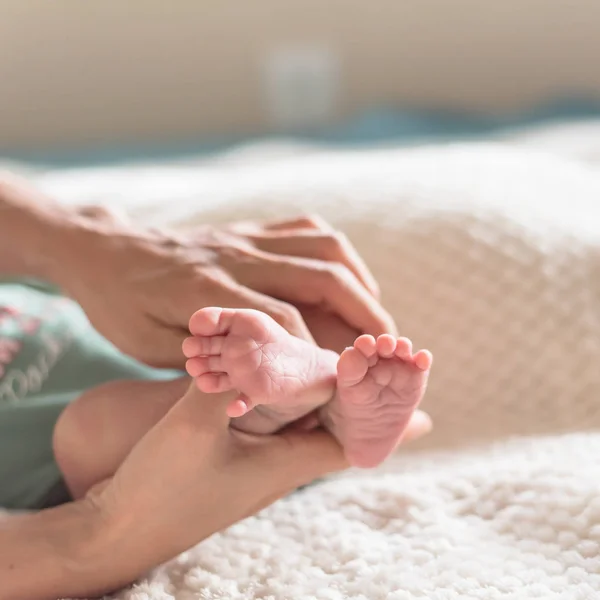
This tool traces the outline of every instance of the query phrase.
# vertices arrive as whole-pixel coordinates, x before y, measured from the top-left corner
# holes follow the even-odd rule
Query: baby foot
[[[337,368],[337,394],[333,401],[321,409],[321,417],[343,446],[348,460],[354,466],[367,468],[378,465],[394,450],[424,394],[432,358],[428,351],[422,350],[413,355],[410,339],[402,338],[397,339],[390,335],[381,335],[377,340],[369,335],[363,335],[356,340],[353,347],[346,349],[340,357]]]
[[[335,390],[337,355],[294,337],[267,315],[258,311],[246,309],[205,308],[196,312],[191,318],[189,326],[193,336],[184,341],[183,352],[188,359],[186,369],[202,391],[209,393],[237,390],[240,394],[228,407],[227,414],[234,419],[236,428],[253,433],[270,433],[307,414],[330,399]]]

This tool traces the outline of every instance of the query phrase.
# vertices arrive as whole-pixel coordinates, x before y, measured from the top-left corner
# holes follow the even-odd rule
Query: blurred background
[[[96,3],[71,0],[0,0],[0,157],[74,161],[204,150],[241,140],[293,133],[331,141],[358,142],[386,139],[406,140],[429,135],[458,135],[516,123],[600,114],[600,0],[305,0],[105,0]]]

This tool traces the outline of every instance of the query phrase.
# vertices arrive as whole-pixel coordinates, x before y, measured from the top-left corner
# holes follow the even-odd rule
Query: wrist
[[[0,276],[27,277],[48,281],[68,290],[85,274],[96,261],[92,254],[95,248],[102,245],[102,240],[110,230],[123,229],[123,220],[116,217],[105,209],[98,207],[67,207],[42,195],[25,183],[7,176],[0,176]]]
[[[59,595],[65,595],[68,590],[68,596],[94,596],[109,593],[132,582],[153,565],[141,564],[135,552],[131,552],[129,546],[135,541],[136,531],[121,520],[105,513],[100,504],[93,498],[87,497],[72,504],[76,508],[74,517],[79,523],[78,532],[64,549],[63,572],[70,583],[69,589],[61,590]]]
[[[74,213],[61,207],[52,207],[29,215],[27,226],[23,229],[29,234],[25,236],[30,240],[28,249],[23,259],[21,272],[16,274],[50,282],[57,285],[62,286],[73,275],[71,265],[74,256],[79,250],[73,246],[72,240],[76,237],[81,226],[77,217]]]
[[[66,256],[62,250],[65,238],[71,230],[77,227],[78,218],[75,211],[46,198],[21,181],[0,175],[0,275],[23,276],[51,280]]]

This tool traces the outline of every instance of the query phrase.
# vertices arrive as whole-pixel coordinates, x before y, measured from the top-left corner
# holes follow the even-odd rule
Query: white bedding
[[[503,598],[586,599],[600,597],[600,171],[600,135],[579,134],[579,146],[572,141],[560,152],[559,129],[510,136],[503,144],[466,144],[408,150],[328,152],[293,146],[258,148],[208,164],[173,164],[32,174],[44,188],[69,202],[98,201],[126,207],[149,223],[189,224],[198,221],[317,212],[348,232],[382,284],[385,302],[401,325],[401,331],[434,352],[435,364],[425,405],[435,419],[437,431],[420,444],[403,450],[376,471],[347,473],[304,490],[216,536],[148,575],[136,586],[113,597],[131,600],[201,599],[336,600]]]

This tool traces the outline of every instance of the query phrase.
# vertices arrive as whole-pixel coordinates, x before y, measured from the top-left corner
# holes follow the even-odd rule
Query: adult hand
[[[70,209],[57,204],[17,178],[0,175],[0,275],[30,276],[53,281],[79,302],[95,327],[121,350],[150,365],[162,367],[184,367],[180,344],[186,336],[189,317],[196,310],[208,305],[253,308],[266,312],[293,334],[311,340],[311,335],[295,305],[305,305],[339,317],[347,326],[361,333],[396,333],[393,321],[377,300],[378,290],[372,276],[346,238],[318,218],[306,218],[274,223],[240,223],[222,227],[212,226],[195,227],[185,232],[143,229],[102,209]]]
[[[349,325],[339,317],[333,313],[324,311],[317,307],[313,307],[299,304],[298,308],[316,343],[319,347],[331,350],[340,354],[347,347],[352,346],[357,337],[364,333]]]
[[[109,538],[118,544],[124,560],[121,584],[125,583],[147,569],[182,552],[200,541],[238,521],[255,513],[296,488],[326,474],[344,469],[347,465],[340,447],[329,433],[321,430],[308,432],[290,431],[270,436],[245,434],[230,428],[225,408],[232,398],[231,393],[207,396],[199,393],[193,383],[185,395],[133,449],[111,480],[90,491],[87,500],[98,507],[104,519]],[[418,412],[406,432],[405,440],[417,437],[428,431],[428,421]]]
[[[347,466],[340,445],[325,431],[304,432],[290,431],[271,436],[245,434],[230,428],[226,408],[232,393],[207,396],[202,394],[192,385],[186,394],[134,448],[111,479],[91,489],[86,499],[99,509],[112,544],[117,540],[124,563],[117,570],[124,585],[147,569],[173,557],[193,545],[243,518],[252,515],[296,488],[326,474],[343,469]]]
[[[113,477],[93,487],[86,497],[72,505],[78,517],[74,523],[70,516],[67,522],[49,514],[45,522],[31,522],[26,534],[39,531],[39,537],[46,541],[49,527],[67,541],[67,560],[60,561],[51,597],[100,595],[134,580],[146,571],[238,521],[253,514],[300,486],[332,472],[344,469],[347,465],[340,447],[327,432],[290,430],[274,435],[249,435],[230,428],[225,408],[232,398],[231,393],[205,396],[192,384],[181,400],[136,444]],[[23,577],[14,577],[10,598],[45,598],[51,595],[46,581],[44,596],[23,585]],[[405,439],[413,439],[428,432],[428,420],[417,411],[406,432]],[[27,561],[27,545],[22,545],[22,573],[40,566]],[[48,553],[48,545],[37,543],[42,552]],[[0,530],[0,552],[2,548],[2,534]]]
[[[296,306],[300,304],[335,314],[350,327],[361,333],[379,334],[396,331],[393,321],[377,300],[378,290],[373,278],[347,239],[318,219],[306,218],[274,223],[239,223],[223,227],[203,226],[180,232],[140,229],[123,220],[105,217],[95,218],[84,233],[75,231],[69,274],[62,284],[66,290],[82,307],[97,330],[123,351],[148,364],[159,367],[182,367],[184,359],[180,349],[190,315],[199,308],[209,306],[256,309],[267,313],[293,334],[312,341],[311,334]]]
[[[341,449],[330,435],[322,431],[307,433],[293,432],[272,436],[252,436],[231,430],[225,408],[232,395],[204,395],[192,384],[187,393],[137,444],[113,476],[95,486],[83,499],[37,513],[18,516],[0,524],[0,598],[15,600],[45,600],[51,598],[96,597],[130,583],[146,571],[235,522],[254,513],[295,488],[331,471],[342,469],[346,466]]]

